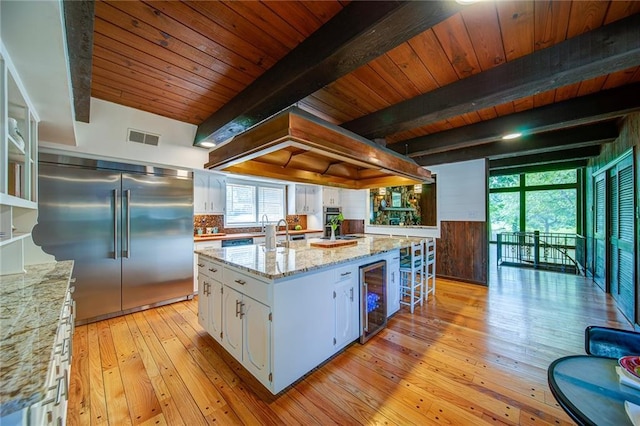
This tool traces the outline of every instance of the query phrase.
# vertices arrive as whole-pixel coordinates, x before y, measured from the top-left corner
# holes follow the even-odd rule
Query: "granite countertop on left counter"
[[[356,240],[358,245],[336,248],[317,248],[310,245],[311,240],[297,241],[291,241],[289,248],[279,247],[273,251],[267,251],[264,245],[250,245],[233,247],[196,250],[196,253],[269,279],[278,279],[293,275],[307,272],[337,264],[368,257],[396,249],[402,249],[410,246],[412,242],[420,241],[420,238],[406,237],[373,236],[369,235]]]
[[[56,262],[25,266],[26,273],[0,276],[0,328],[2,332],[0,339],[0,416],[4,416],[27,407],[41,400],[45,395],[45,385],[61,314],[73,267],[73,261]]]

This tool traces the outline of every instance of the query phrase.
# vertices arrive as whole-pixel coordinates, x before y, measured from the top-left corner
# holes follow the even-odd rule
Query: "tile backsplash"
[[[197,228],[202,228],[203,234],[206,233],[206,228],[211,227],[217,227],[219,233],[224,233],[228,234],[237,233],[247,233],[260,232],[262,231],[261,227],[239,228],[224,228],[224,215],[194,215],[194,235],[197,235]],[[287,215],[285,219],[291,231],[296,225],[300,225],[303,229],[307,229],[307,215]],[[284,229],[281,225],[280,230]]]

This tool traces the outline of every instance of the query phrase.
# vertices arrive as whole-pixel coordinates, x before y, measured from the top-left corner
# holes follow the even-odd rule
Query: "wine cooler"
[[[360,267],[361,303],[361,328],[360,343],[364,343],[383,328],[385,327],[387,322],[386,279],[386,261],[382,260],[377,262],[366,265]]]

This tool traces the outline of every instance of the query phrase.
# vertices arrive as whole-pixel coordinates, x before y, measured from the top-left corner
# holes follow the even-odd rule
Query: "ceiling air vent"
[[[132,129],[128,129],[128,141],[138,143],[150,145],[157,146],[159,142],[160,135],[157,135],[137,130]]]

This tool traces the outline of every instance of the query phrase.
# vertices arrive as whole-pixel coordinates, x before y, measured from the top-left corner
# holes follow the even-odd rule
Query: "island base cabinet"
[[[243,295],[239,292],[225,285],[223,293],[223,330],[222,345],[233,357],[242,362],[242,337],[243,319],[240,314]]]
[[[198,278],[198,322],[205,330],[211,334],[208,327],[209,321],[209,305],[208,282],[210,279],[199,273]]]
[[[359,337],[360,332],[359,325],[359,287],[357,277],[357,268],[352,267],[338,269],[333,293],[334,303],[334,322],[335,326],[334,335],[334,352],[342,348]]]
[[[222,321],[222,283],[217,278],[221,278],[222,267],[199,256],[198,257],[198,323],[216,340],[221,343]]]
[[[225,286],[223,292],[222,345],[234,358],[241,362],[244,367],[265,386],[270,389],[271,361],[271,308],[243,294],[232,288]]]
[[[271,311],[269,307],[246,296],[243,299],[244,329],[243,327],[243,364],[252,374],[268,387],[270,387],[271,359]]]
[[[214,279],[209,287],[208,302],[208,327],[204,327],[208,332],[216,341],[221,342],[222,340],[222,284]]]
[[[272,328],[273,342],[273,374],[272,393],[278,393],[331,356],[335,352],[333,343],[335,326],[331,314],[334,308],[333,286],[327,284],[333,281],[334,275],[330,270],[306,276],[287,280],[274,284],[273,310],[274,314]]]
[[[387,318],[400,310],[400,278],[399,274],[400,262],[400,254],[399,250],[394,250],[386,257],[387,265]]]

